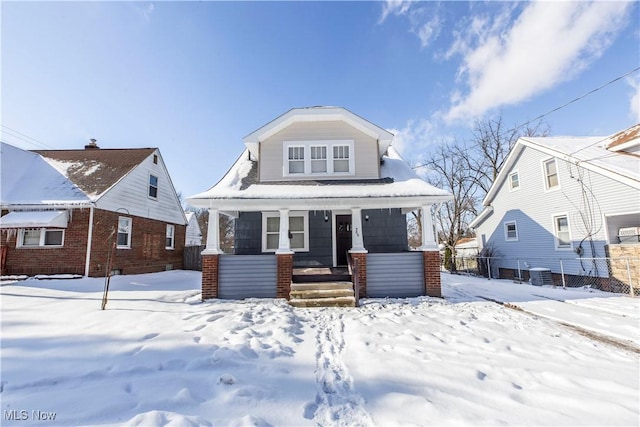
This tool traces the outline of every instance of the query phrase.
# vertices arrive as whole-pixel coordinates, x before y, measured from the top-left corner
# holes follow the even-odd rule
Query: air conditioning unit
[[[618,229],[618,239],[620,243],[636,243],[640,242],[640,227],[627,227]]]
[[[530,274],[530,281],[532,285],[539,286],[547,285],[550,286],[553,284],[552,279],[551,272],[549,268],[532,268],[529,270]]]

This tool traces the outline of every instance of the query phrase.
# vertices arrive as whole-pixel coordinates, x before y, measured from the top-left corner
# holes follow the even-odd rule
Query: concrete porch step
[[[336,297],[334,298],[326,298],[304,299],[293,299],[288,302],[293,306],[300,308],[325,307],[355,307],[355,297]]]
[[[315,289],[310,290],[291,290],[290,295],[291,299],[316,299],[325,298],[348,297],[353,297],[354,293],[352,289]]]
[[[341,281],[339,282],[331,282],[295,283],[291,283],[291,291],[304,291],[311,290],[344,289],[348,289],[353,290],[353,286],[352,282],[348,281]]]

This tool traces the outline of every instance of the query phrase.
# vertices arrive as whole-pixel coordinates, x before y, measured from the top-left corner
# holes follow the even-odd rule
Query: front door
[[[336,254],[337,266],[347,266],[348,263],[347,258],[347,252],[352,248],[351,215],[336,215]]]

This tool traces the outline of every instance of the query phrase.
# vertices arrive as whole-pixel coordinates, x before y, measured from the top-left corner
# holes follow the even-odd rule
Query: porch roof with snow
[[[268,210],[286,207],[290,209],[309,210],[307,209],[325,210],[348,208],[356,206],[363,208],[413,208],[425,205],[449,200],[453,197],[446,191],[435,187],[418,177],[415,173],[393,148],[389,147],[381,162],[380,173],[381,178],[374,180],[333,180],[311,181],[290,181],[259,183],[257,179],[257,161],[250,159],[249,150],[245,150],[236,162],[220,181],[211,189],[187,198],[187,202],[197,207],[236,211],[241,210]]]

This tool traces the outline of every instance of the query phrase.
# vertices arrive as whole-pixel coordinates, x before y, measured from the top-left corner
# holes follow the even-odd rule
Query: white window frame
[[[553,227],[554,233],[554,245],[556,250],[561,251],[573,251],[573,242],[571,234],[571,227],[568,213],[557,213],[552,216]],[[558,228],[558,219],[566,217],[567,225],[567,231],[569,243],[568,245],[560,245],[558,233],[559,235],[560,231]]]
[[[302,248],[298,248],[291,246],[291,250],[295,252],[309,252],[309,226],[308,211],[291,211],[289,214],[289,219],[297,217],[303,217],[303,232],[304,245]],[[279,212],[262,212],[262,252],[269,253],[275,253],[278,248],[267,248],[267,218],[280,218]]]
[[[149,199],[156,200],[158,199],[159,189],[159,177],[153,173],[149,173],[148,185],[147,190],[147,195]],[[153,176],[156,180],[156,184],[157,185],[153,186],[151,181]],[[151,195],[151,189],[155,187],[155,191],[156,195],[154,196]]]
[[[19,229],[18,236],[16,243],[16,247],[21,248],[59,248],[64,247],[65,234],[65,230],[57,228],[35,227],[31,227],[27,228]],[[27,230],[39,230],[39,240],[37,245],[24,245],[24,235]],[[61,244],[57,245],[46,245],[46,234],[49,232],[62,232],[62,237]]]
[[[118,216],[118,227],[116,231],[116,248],[119,249],[130,249],[131,247],[132,235],[132,218],[128,217],[124,217],[120,216],[119,218]],[[127,242],[126,245],[120,245],[118,242],[118,236],[120,233],[120,222],[121,220],[125,220],[128,224]]]
[[[516,170],[511,172],[508,176],[509,188],[510,191],[516,191],[520,189],[521,188],[519,176],[519,172],[520,171]],[[515,176],[517,180],[517,187],[513,185],[512,177]]]
[[[310,151],[310,164],[309,173],[314,175],[319,174],[327,174],[329,171],[329,149],[327,145],[312,145],[309,147]],[[313,167],[314,162],[320,162],[324,160],[324,171],[314,172]],[[314,159],[313,157],[314,153],[314,149],[320,149],[324,149],[324,158],[318,158]]]
[[[165,241],[165,249],[172,250],[175,248],[175,226],[172,224],[167,224],[166,226]],[[169,240],[170,238],[170,243],[171,244],[167,245],[167,240]]]
[[[325,177],[330,176],[351,176],[355,175],[355,159],[354,140],[315,140],[311,141],[284,141],[283,146],[283,177],[316,177],[321,176]],[[334,172],[334,162],[333,149],[338,146],[347,146],[349,153],[349,172]],[[327,172],[320,172],[312,173],[311,147],[326,147],[327,158],[326,160]],[[289,165],[289,147],[302,147],[304,151],[304,173],[299,173],[295,172],[291,173]]]
[[[503,224],[505,241],[510,242],[519,241],[519,239],[517,223],[514,219],[510,221],[505,221]],[[508,232],[508,226],[510,225],[514,225],[515,229],[515,237],[509,237]]]
[[[557,159],[558,158],[552,157],[551,158],[543,159],[541,163],[542,167],[542,171],[545,191],[554,191],[560,189],[560,180],[559,167]],[[557,182],[557,184],[553,186],[550,186],[549,179],[550,175],[548,173],[547,168],[547,164],[551,163],[553,162],[556,170],[555,174]]]

